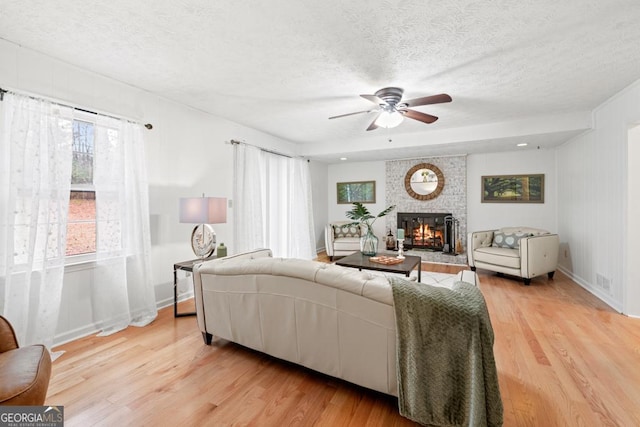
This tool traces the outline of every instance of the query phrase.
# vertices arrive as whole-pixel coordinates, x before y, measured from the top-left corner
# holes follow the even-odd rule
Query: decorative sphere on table
[[[193,230],[191,238],[192,249],[196,255],[201,258],[209,257],[215,251],[216,235],[211,226],[207,224],[198,224]]]

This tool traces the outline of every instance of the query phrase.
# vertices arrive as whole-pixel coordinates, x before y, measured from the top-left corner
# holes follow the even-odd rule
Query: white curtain
[[[266,180],[259,178],[265,175],[261,158],[262,153],[260,149],[244,144],[234,144],[234,182],[233,195],[234,205],[233,212],[235,253],[245,252],[253,249],[266,247],[266,240],[264,234],[265,226],[263,220],[263,195],[266,191]]]
[[[288,157],[267,152],[246,144],[235,144],[234,185],[234,238],[238,253],[260,247],[270,248],[275,256],[310,259],[316,258],[309,166],[306,160]]]
[[[6,92],[0,107],[3,111],[0,121],[0,293],[0,312],[13,324],[20,346],[40,343],[52,346],[59,315],[65,259],[67,219],[72,159],[72,109],[45,101]]]
[[[96,194],[96,259],[96,267],[93,271],[92,298],[94,321],[102,331],[103,336],[125,329],[128,325],[143,326],[154,320],[157,315],[154,290],[151,280],[150,265],[150,235],[148,205],[148,190],[142,126],[118,119],[98,115],[95,122],[94,165],[94,186]]]
[[[315,234],[313,214],[312,193],[311,179],[309,162],[307,160],[299,159],[291,159],[290,171],[291,181],[289,203],[289,222],[292,233],[289,239],[289,252],[300,258],[313,259],[317,257],[315,244],[316,240]]]
[[[43,343],[51,348],[55,335],[61,303],[65,261],[67,224],[72,164],[73,124],[73,108],[8,92],[0,106],[0,311],[14,326],[20,345]],[[146,170],[142,127],[123,120],[97,115],[95,124],[94,183],[96,194],[96,265],[91,286],[92,310],[96,326],[108,334],[132,325],[142,326],[152,321],[157,314],[150,272],[150,240]]]

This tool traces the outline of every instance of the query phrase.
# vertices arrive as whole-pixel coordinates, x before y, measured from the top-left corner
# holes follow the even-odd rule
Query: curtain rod
[[[293,156],[285,154],[275,151],[263,148],[255,145],[240,141],[234,140],[233,139],[228,142],[232,145],[237,145],[242,144],[254,147],[259,149],[264,152],[289,158],[293,158],[296,156]],[[298,158],[303,158],[299,156],[298,156]],[[308,158],[306,162],[309,162]]]
[[[0,87],[0,102],[3,101],[5,93],[12,93],[29,97],[30,99],[39,100],[44,100],[55,104],[64,107],[71,108],[75,110],[97,115],[100,114],[100,115],[119,120],[126,120],[132,123],[141,124],[141,123],[135,120],[130,119],[123,117],[119,117],[112,115],[103,113],[99,113],[94,111],[70,105],[63,102],[58,101],[54,99],[41,96],[37,96],[26,92],[21,92],[13,90],[6,90]],[[153,128],[153,124],[148,123],[143,126],[150,130]]]

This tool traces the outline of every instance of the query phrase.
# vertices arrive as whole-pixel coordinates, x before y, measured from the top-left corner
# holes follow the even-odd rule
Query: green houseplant
[[[375,221],[391,212],[397,206],[393,205],[388,207],[375,216],[371,214],[367,208],[361,202],[355,202],[352,209],[346,213],[347,218],[353,220],[355,225],[366,225],[366,233],[361,237],[360,244],[361,252],[367,256],[373,256],[376,254],[378,245],[378,239],[373,232],[372,226]]]

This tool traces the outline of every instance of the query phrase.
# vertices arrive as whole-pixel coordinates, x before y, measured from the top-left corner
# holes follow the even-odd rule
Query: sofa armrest
[[[19,348],[18,347],[18,343],[15,334],[14,330],[10,323],[7,319],[0,315],[0,353]]]
[[[473,251],[478,248],[483,247],[491,246],[493,239],[493,235],[496,230],[488,230],[486,231],[482,231],[472,232],[468,234],[467,251],[468,262],[469,266],[474,267],[475,265],[473,255]]]
[[[326,225],[325,226],[325,249],[328,256],[333,256],[334,252],[333,246],[334,238],[334,233],[333,226],[332,224],[328,224]]]
[[[547,234],[545,235],[533,236],[520,239],[521,272],[522,278],[532,278],[543,274],[552,272],[556,270],[558,262],[559,246],[559,236],[556,234]]]
[[[250,251],[244,252],[221,258],[217,258],[193,265],[193,275],[194,297],[198,327],[204,334],[206,331],[204,316],[202,285],[200,271],[201,269],[205,269],[212,263],[222,263],[233,262],[233,260],[272,257],[273,255],[270,249],[261,248]]]

